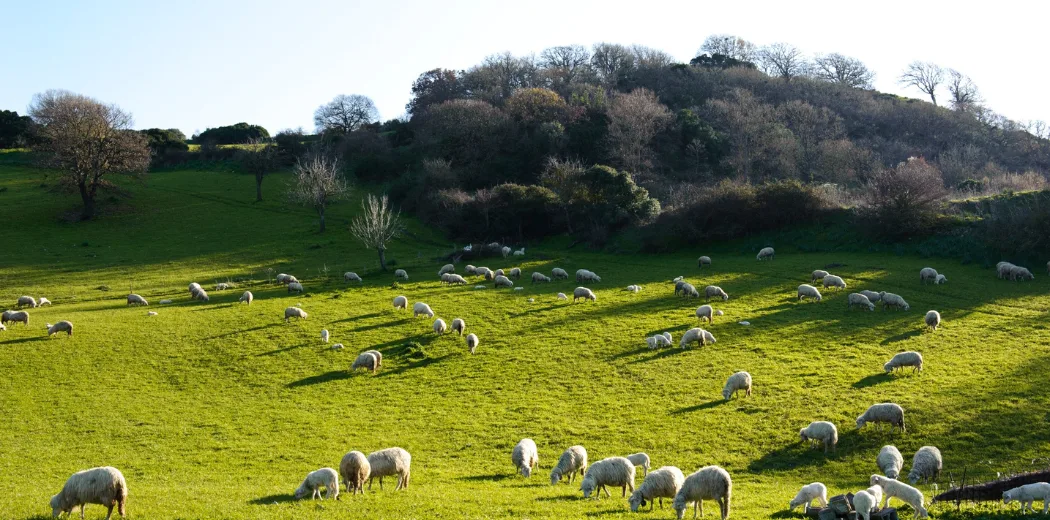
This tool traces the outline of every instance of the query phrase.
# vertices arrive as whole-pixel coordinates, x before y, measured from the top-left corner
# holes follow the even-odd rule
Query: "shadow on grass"
[[[379,377],[383,377],[400,374],[413,369],[423,368],[432,364],[437,363],[453,355],[451,354],[447,354],[443,356],[435,358],[426,358],[411,362],[405,365],[400,366],[396,369],[389,371],[383,371],[378,374]]]
[[[642,354],[651,350],[647,347],[639,347],[639,348],[631,350],[624,351],[613,355],[606,358],[609,362],[624,358]]]
[[[865,377],[852,384],[852,388],[865,388],[891,381],[893,378],[887,373],[883,372],[883,373],[872,374]]]
[[[515,475],[509,474],[493,474],[491,475],[475,475],[462,477],[458,477],[457,480],[477,482],[497,482],[510,479],[515,477]]]
[[[53,338],[43,337],[27,337],[29,338],[12,339],[14,340],[5,341],[0,344],[16,344],[29,342],[40,341],[44,341]]]
[[[256,357],[273,356],[285,352],[309,346],[309,343],[302,343],[302,344],[290,346],[262,353],[256,355]]]
[[[913,330],[904,332],[887,338],[880,343],[883,345],[885,345],[906,340],[908,339],[922,334],[922,330]]]
[[[843,435],[841,434],[835,451],[829,450],[825,455],[823,444],[815,441],[811,447],[809,440],[802,442],[797,441],[781,448],[770,452],[749,464],[748,469],[753,472],[758,472],[772,470],[784,470],[812,465],[821,465],[849,454],[848,446],[855,444],[850,442],[843,443],[843,437],[855,437],[855,432],[851,431]]]
[[[406,323],[410,321],[410,318],[404,318],[404,319],[388,321],[387,322],[371,325],[362,326],[347,330],[349,332],[361,332],[383,328]],[[359,318],[349,318],[341,320],[337,320],[335,323],[353,321],[355,321]]]
[[[239,330],[230,332],[208,337],[202,338],[202,340],[210,340],[219,339],[227,337],[265,329],[275,327],[281,325],[278,323],[270,323],[272,324],[263,325],[246,329]]]
[[[290,494],[276,494],[263,497],[256,498],[248,501],[249,504],[256,505],[272,505],[278,503],[287,503],[296,501],[294,495]]]
[[[582,494],[578,492],[578,486],[573,488],[574,494],[570,495],[564,495],[541,497],[537,497],[535,501],[548,502],[565,502],[581,500],[582,498]]]
[[[679,415],[714,408],[722,405],[728,402],[723,399],[717,399],[701,404],[688,407],[680,408],[669,413],[672,415]]]
[[[346,370],[335,370],[321,374],[304,378],[287,384],[287,388],[294,388],[344,380],[351,378],[353,374]]]
[[[794,511],[788,511],[782,510],[770,515],[770,518],[802,518],[806,517],[802,514]]]

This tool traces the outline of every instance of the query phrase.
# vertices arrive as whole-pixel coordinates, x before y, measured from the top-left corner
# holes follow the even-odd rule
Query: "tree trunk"
[[[257,195],[256,202],[263,202],[262,193],[262,184],[264,175],[258,172],[255,177],[256,177],[256,181]]]
[[[94,194],[89,191],[85,183],[79,183],[79,190],[83,201],[82,218],[84,220],[89,220],[93,218],[95,210],[95,205]]]
[[[325,232],[326,228],[325,223],[325,209],[322,205],[322,207],[318,208],[318,211],[320,219],[320,231],[321,233]]]
[[[385,271],[386,269],[385,249],[383,248],[377,248],[378,252],[381,270]]]

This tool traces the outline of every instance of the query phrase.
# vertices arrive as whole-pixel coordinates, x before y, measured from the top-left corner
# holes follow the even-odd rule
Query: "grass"
[[[736,243],[675,255],[609,255],[562,247],[563,241],[529,245],[525,260],[490,259],[489,268],[522,266],[524,291],[441,287],[435,274],[452,246],[417,223],[388,253],[413,279],[392,290],[392,274],[378,272],[375,254],[352,241],[345,230],[358,198],[330,210],[328,233],[318,234],[313,213],[278,201],[286,176],[269,176],[263,190],[269,201],[256,204],[251,176],[203,171],[168,171],[125,186],[132,197],[109,203],[97,221],[71,224],[63,215],[76,208],[76,198],[42,188],[39,170],[0,165],[0,300],[12,305],[20,294],[49,297],[55,305],[31,311],[31,325],[0,332],[0,480],[0,508],[8,518],[46,518],[48,500],[76,470],[102,465],[120,467],[129,481],[131,517],[142,518],[261,519],[395,518],[633,518],[623,499],[582,500],[576,486],[549,486],[548,472],[566,446],[584,444],[593,460],[645,450],[655,466],[676,465],[688,474],[704,464],[722,464],[734,477],[733,518],[790,517],[785,505],[802,484],[822,480],[833,494],[864,489],[881,445],[894,443],[908,459],[922,445],[937,445],[945,456],[944,490],[949,477],[1026,469],[1049,448],[1050,346],[1048,280],[1019,284],[997,280],[991,270],[939,260],[935,266],[951,280],[944,286],[920,286],[917,273],[930,260],[889,254],[801,253],[782,246],[773,262],[757,262]],[[291,493],[308,471],[337,464],[347,450],[370,451],[401,445],[413,454],[412,484],[407,492],[377,491],[335,502],[293,501]],[[696,302],[674,298],[669,279],[682,274],[699,286],[716,282],[732,296],[710,329],[719,341],[702,349],[648,351],[643,337],[669,329],[677,339],[695,323]],[[833,263],[852,289],[873,288],[899,293],[912,304],[911,312],[846,312],[846,292],[826,291],[822,303],[796,303],[793,292],[811,270]],[[556,267],[593,269],[603,277],[596,303],[559,303],[554,296],[577,286],[572,281],[532,286],[527,274]],[[389,301],[398,294],[429,303],[445,321],[461,316],[482,341],[472,357],[459,337],[433,335],[430,320],[395,311]],[[907,410],[908,434],[853,428],[854,418],[873,402],[896,401]],[[813,420],[831,420],[841,428],[838,450],[828,456],[799,444],[797,431]],[[530,481],[514,475],[509,452],[523,436],[537,440],[541,467]],[[881,364],[902,349],[923,351],[927,367],[921,375],[882,376]],[[743,368],[755,377],[754,396],[723,402],[719,393],[726,376]],[[346,372],[357,352],[374,348],[384,353],[384,366],[377,375]],[[239,282],[239,290],[211,292],[211,303],[189,302],[186,285]],[[279,271],[297,275],[308,291],[293,296],[265,280]],[[46,338],[42,326],[65,318],[76,324],[75,336]],[[945,325],[934,334],[923,331],[922,316],[931,307],[941,311]],[[157,317],[123,304],[131,289],[150,300]],[[285,324],[281,311],[300,302],[310,319]],[[347,349],[334,352],[318,341],[322,327]],[[965,518],[999,515],[994,507],[964,508]],[[700,253],[713,255],[714,268],[698,272],[694,260]],[[343,284],[341,274],[350,269],[363,275],[363,286]],[[236,304],[243,287],[256,293],[252,307]],[[960,516],[939,504],[931,512],[937,519]],[[643,517],[672,518],[667,506]],[[89,518],[102,518],[103,508],[89,505]],[[638,295],[622,290],[628,283],[644,286]]]

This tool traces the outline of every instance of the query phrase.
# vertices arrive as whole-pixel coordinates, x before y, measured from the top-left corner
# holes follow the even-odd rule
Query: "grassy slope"
[[[729,248],[714,248],[715,267],[699,274],[694,255],[617,256],[531,247],[523,263],[493,259],[485,265],[537,270],[590,268],[603,276],[596,303],[571,305],[554,299],[577,284],[565,281],[514,292],[442,287],[435,281],[441,242],[421,228],[390,251],[413,280],[395,291],[387,274],[376,274],[374,252],[360,249],[343,230],[355,204],[334,208],[328,233],[318,236],[311,213],[275,202],[254,205],[251,177],[207,172],[163,172],[132,188],[132,202],[96,222],[68,224],[58,218],[76,199],[45,193],[34,170],[0,165],[0,244],[0,301],[12,303],[21,293],[49,297],[56,305],[32,312],[31,326],[0,332],[0,476],[0,510],[12,518],[44,518],[49,498],[75,470],[98,465],[117,465],[130,481],[130,512],[136,518],[201,518],[472,517],[630,517],[624,500],[581,501],[575,486],[550,486],[546,476],[565,446],[585,444],[592,460],[645,450],[656,467],[672,463],[688,473],[705,464],[724,465],[734,477],[734,518],[777,516],[800,485],[820,479],[835,493],[865,488],[879,447],[894,442],[908,458],[922,444],[940,446],[947,471],[1018,469],[1047,452],[1050,358],[1047,279],[1021,285],[998,281],[990,270],[938,261],[950,284],[922,287],[916,281],[923,259],[885,255],[793,253],[783,246],[776,261],[760,263]],[[369,451],[397,445],[413,453],[413,482],[409,492],[378,491],[329,503],[290,500],[290,493],[309,470],[333,465],[350,449]],[[673,298],[667,280],[681,273],[698,285],[717,282],[732,296],[711,328],[719,342],[701,350],[648,352],[643,336],[670,329],[676,339],[695,323],[695,302]],[[854,291],[866,287],[901,293],[912,305],[911,312],[846,312],[845,293],[830,292],[821,304],[792,302],[795,288],[812,269],[834,261]],[[472,358],[459,338],[433,336],[430,321],[393,311],[389,300],[398,293],[429,304],[447,321],[462,316],[483,343]],[[907,435],[853,429],[853,420],[871,402],[896,401],[909,410]],[[209,305],[187,302],[186,285],[193,280],[209,286],[228,277],[254,278],[255,305],[237,306],[239,291],[213,292]],[[831,420],[841,427],[839,450],[829,457],[798,444],[797,430],[813,420]],[[533,437],[540,447],[541,467],[532,481],[513,476],[508,453],[521,437]],[[881,364],[899,350],[922,350],[928,367],[921,376],[882,377]],[[741,368],[755,378],[755,396],[723,403],[719,392],[726,377]],[[385,352],[384,367],[377,376],[345,372],[357,351],[371,348]],[[298,275],[309,290],[300,297],[263,283],[266,268]],[[46,339],[42,323],[63,319],[76,323],[76,336]],[[131,284],[161,315],[147,319],[145,309],[124,307],[123,297]],[[935,334],[922,333],[921,317],[928,308],[940,309],[946,324]],[[311,318],[285,325],[281,310],[300,301]],[[323,327],[348,349],[332,352],[317,340]],[[363,287],[343,285],[341,272],[355,269],[367,279]],[[277,176],[264,187],[273,200],[285,178]],[[638,295],[621,290],[630,282],[645,286]],[[333,276],[326,284],[317,269],[327,264]],[[669,508],[650,516],[672,518]]]

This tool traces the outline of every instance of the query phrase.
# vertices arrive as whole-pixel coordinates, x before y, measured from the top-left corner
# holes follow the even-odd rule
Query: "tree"
[[[584,82],[593,76],[593,71],[590,67],[591,56],[588,50],[581,45],[567,45],[547,48],[540,53],[539,66],[544,69],[544,73],[551,82],[554,89],[563,93],[567,94],[570,86],[578,82]]]
[[[633,171],[637,171],[648,165],[651,153],[650,141],[673,120],[673,115],[667,107],[662,104],[653,92],[646,89],[637,89],[628,94],[618,94],[614,96],[608,108],[609,126],[609,136],[614,153],[624,166]]]
[[[187,151],[189,148],[185,141],[185,135],[177,129],[166,129],[153,128],[140,131],[146,138],[149,146],[153,154],[157,156],[172,152]]]
[[[421,74],[413,83],[411,90],[413,97],[406,106],[406,110],[413,115],[418,115],[431,106],[464,96],[465,91],[462,82],[455,71],[446,69],[436,68]]]
[[[936,91],[944,80],[944,73],[943,69],[934,63],[915,61],[908,65],[908,66],[899,78],[899,83],[905,86],[912,86],[929,95],[933,104],[937,107]]]
[[[523,57],[516,57],[508,52],[487,56],[481,64],[470,69],[463,75],[463,81],[466,89],[471,97],[483,100],[498,106],[502,104],[516,89],[540,86],[538,70],[533,56]]]
[[[253,139],[268,138],[270,136],[267,130],[261,126],[242,122],[232,125],[206,129],[205,131],[193,136],[193,141],[200,144],[210,143],[218,145],[227,144],[243,144]]]
[[[255,176],[256,183],[256,202],[262,202],[262,184],[265,175],[277,169],[278,165],[278,145],[260,139],[250,141],[245,148],[239,150],[240,160],[244,169]],[[279,132],[278,137],[282,136]]]
[[[318,133],[333,132],[347,134],[365,125],[378,121],[379,114],[372,100],[366,96],[355,94],[351,95],[338,95],[330,102],[321,106],[315,111],[314,120]]]
[[[699,55],[705,53],[712,55],[719,54],[736,60],[755,63],[758,53],[757,49],[754,44],[735,35],[722,34],[708,36],[697,53]]]
[[[366,248],[377,249],[381,269],[385,271],[386,267],[385,251],[388,243],[400,236],[403,228],[399,212],[395,213],[389,208],[388,197],[384,194],[380,199],[370,193],[361,203],[362,214],[352,220],[350,228],[351,234],[360,241]]]
[[[590,64],[602,86],[608,89],[614,88],[621,75],[635,66],[635,57],[631,50],[623,45],[602,42],[593,45]]]
[[[866,205],[863,211],[867,221],[873,225],[877,233],[887,238],[900,239],[911,237],[928,232],[936,223],[941,201],[946,195],[942,174],[938,169],[921,158],[912,157],[893,168],[887,169],[874,175],[868,183],[866,193]]]
[[[0,110],[0,149],[24,146],[27,142],[30,136],[30,128],[33,120],[28,116],[19,116],[17,112],[5,110]]]
[[[815,78],[828,82],[841,84],[854,88],[870,89],[875,76],[874,72],[868,69],[860,60],[835,53],[819,55],[814,59],[812,73]]]
[[[634,65],[638,68],[659,68],[671,65],[674,61],[673,57],[664,51],[641,45],[633,44],[630,49],[634,57]]]
[[[338,159],[329,158],[326,154],[317,153],[311,156],[299,159],[294,168],[294,184],[291,195],[294,200],[304,205],[312,207],[318,214],[320,221],[320,232],[324,232],[326,228],[325,221],[325,211],[330,203],[347,195],[350,189],[341,175],[341,168]]]
[[[969,77],[954,69],[948,69],[948,75],[947,84],[950,96],[949,102],[954,110],[962,112],[969,112],[974,110],[983,100],[977,87]]]
[[[779,77],[788,82],[793,78],[807,73],[809,66],[803,54],[798,48],[786,43],[775,43],[762,48],[757,55],[759,61],[767,74]]]
[[[112,174],[143,174],[149,166],[150,151],[145,137],[131,129],[133,124],[132,116],[115,105],[102,103],[92,98],[62,90],[50,90],[34,96],[28,113],[36,124],[41,142],[39,150],[43,152],[48,165],[63,172],[63,180],[78,190],[83,202],[82,217],[86,220],[94,217],[97,191],[109,185],[105,179]]]
[[[713,69],[728,69],[736,67],[742,67],[752,69],[756,68],[754,64],[750,62],[740,60],[716,53],[712,55],[704,54],[699,55],[690,60],[690,65],[697,67]]]
[[[552,90],[540,88],[528,88],[516,90],[506,104],[505,109],[508,114],[527,125],[538,125],[543,123],[552,122],[566,123],[570,118],[569,106],[562,97]]]

